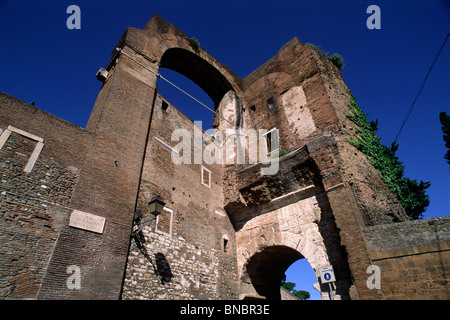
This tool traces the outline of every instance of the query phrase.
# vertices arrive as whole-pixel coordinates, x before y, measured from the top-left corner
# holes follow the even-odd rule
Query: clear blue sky
[[[392,142],[438,50],[450,28],[450,1],[441,0],[341,1],[240,1],[234,0],[210,1],[118,1],[44,0],[40,1],[0,0],[0,90],[27,102],[35,101],[37,106],[77,125],[85,127],[101,85],[94,77],[98,69],[105,66],[114,47],[127,27],[142,28],[155,12],[177,26],[189,36],[196,36],[202,47],[240,76],[244,77],[275,55],[282,46],[295,36],[301,41],[314,43],[331,53],[338,52],[344,57],[345,66],[342,72],[345,81],[370,119],[379,119],[379,135],[387,146]],[[397,155],[406,167],[406,177],[432,182],[428,191],[431,203],[424,218],[449,215],[450,170],[443,157],[445,150],[438,116],[440,111],[450,112],[450,42],[448,42],[432,72],[398,141],[400,147]],[[177,96],[161,83],[163,95],[170,95],[169,100],[195,120],[212,119],[208,111]],[[75,4],[81,8],[81,30],[70,30],[66,28],[67,6]],[[366,26],[367,6],[377,4],[381,10],[381,30],[369,30]],[[177,74],[165,70],[163,74],[185,87],[208,104],[213,105],[206,95]],[[300,279],[287,277],[289,281],[300,283]]]

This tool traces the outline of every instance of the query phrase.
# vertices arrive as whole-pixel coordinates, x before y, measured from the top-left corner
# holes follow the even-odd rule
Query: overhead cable
[[[117,51],[122,54],[129,58],[153,74],[157,77],[160,78],[177,89],[210,111],[217,115],[230,124],[232,125],[234,124],[230,121],[226,119],[217,112],[206,105],[176,85],[164,77],[159,73],[155,72],[129,55],[125,53],[122,49],[118,48],[116,48]]]
[[[400,128],[394,140],[394,143],[396,143],[397,139],[399,136],[402,130],[412,111],[416,102],[420,95],[424,87],[428,77],[430,75],[431,71],[439,57],[450,35],[450,33],[448,33],[445,38],[436,56],[427,73],[417,93],[415,98],[412,103],[410,108]]]

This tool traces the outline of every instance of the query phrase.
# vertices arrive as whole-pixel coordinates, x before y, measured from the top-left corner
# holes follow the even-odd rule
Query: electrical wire
[[[402,131],[402,130],[410,115],[413,109],[415,104],[421,93],[424,88],[426,81],[439,57],[450,35],[450,33],[448,33],[445,38],[436,56],[427,73],[418,91],[404,120],[394,140],[394,143],[396,143],[397,139]]]
[[[186,95],[207,109],[220,117],[224,120],[228,122],[229,124],[234,125],[232,122],[226,119],[217,112],[188,93],[164,77],[159,73],[157,73],[152,70],[143,64],[133,58],[127,54],[121,49],[120,48],[116,48],[116,50],[120,53],[124,55],[138,64],[142,67],[147,70],[153,74],[157,77],[160,78],[177,89],[178,90]]]

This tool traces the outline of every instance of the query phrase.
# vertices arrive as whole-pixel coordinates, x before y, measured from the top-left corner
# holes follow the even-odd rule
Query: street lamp
[[[156,195],[150,200],[149,205],[149,214],[151,217],[150,219],[142,223],[140,223],[143,216],[141,211],[137,210],[134,214],[133,221],[134,219],[133,227],[131,235],[133,237],[138,248],[141,252],[147,259],[151,263],[156,274],[159,274],[155,266],[144,245],[145,241],[145,237],[142,231],[142,229],[145,225],[149,224],[160,214],[161,214],[165,206],[165,200],[158,195]]]
[[[149,213],[155,218],[160,214],[161,214],[164,208],[166,203],[164,201],[159,195],[157,195],[153,197],[148,204],[149,204]]]

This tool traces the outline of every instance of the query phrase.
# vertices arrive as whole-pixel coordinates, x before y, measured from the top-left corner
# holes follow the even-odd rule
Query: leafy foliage
[[[198,51],[200,47],[200,43],[199,40],[194,37],[189,37],[191,38],[185,38],[188,40],[189,44],[193,49],[197,51],[197,49]]]
[[[321,46],[310,43],[306,43],[305,45],[310,47],[320,52],[320,53],[328,56],[329,53],[328,52],[323,50],[321,47]]]
[[[334,53],[334,54],[328,57],[333,64],[340,70],[342,70],[344,66],[344,63],[343,58],[340,54],[336,53]]]
[[[301,300],[306,300],[310,298],[310,294],[308,291],[300,290],[296,290],[294,289],[296,285],[295,283],[291,282],[282,281],[281,286],[288,291],[294,295]]]
[[[442,126],[441,128],[443,132],[443,138],[445,142],[445,146],[448,150],[444,156],[444,158],[450,166],[450,116],[447,115],[446,112],[441,112],[439,115],[440,121]]]
[[[329,60],[340,70],[342,70],[344,67],[344,60],[342,56],[340,54],[336,53],[329,55],[329,53],[321,48],[320,46],[310,43],[306,43],[305,45],[311,47],[328,57]]]
[[[282,157],[290,153],[290,150],[288,150],[280,149],[279,152],[279,157]]]
[[[355,137],[348,140],[352,145],[365,154],[368,160],[378,171],[383,181],[394,194],[396,194],[406,213],[412,219],[417,219],[422,218],[423,213],[430,203],[429,196],[425,193],[426,189],[430,187],[431,183],[420,181],[419,183],[415,180],[404,177],[404,167],[395,154],[398,149],[399,145],[395,142],[389,147],[382,144],[379,137],[375,136],[378,129],[378,120],[372,121],[367,121],[367,117],[358,105],[355,96],[351,95],[351,104],[347,106],[353,114],[346,114],[347,117],[358,126]]]

